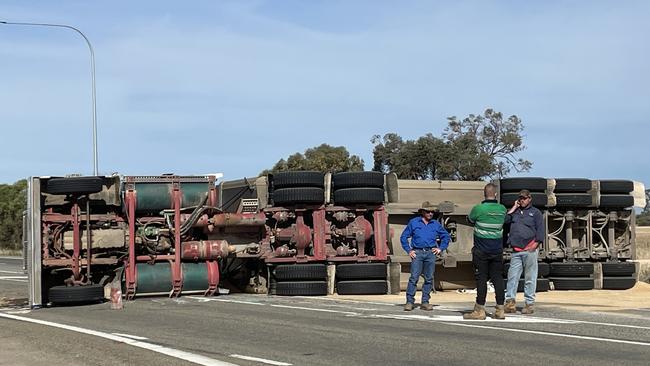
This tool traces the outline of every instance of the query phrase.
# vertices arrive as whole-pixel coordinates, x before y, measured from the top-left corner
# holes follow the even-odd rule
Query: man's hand
[[[414,259],[416,258],[416,252],[414,250],[410,250],[412,251],[408,251],[410,252],[408,253],[411,258]]]
[[[441,252],[442,251],[438,248],[434,248],[436,247],[432,248],[432,252],[437,255],[439,255]]]
[[[519,200],[515,200],[514,204],[513,205],[507,213],[510,214],[512,214],[516,209],[520,207],[520,205]]]

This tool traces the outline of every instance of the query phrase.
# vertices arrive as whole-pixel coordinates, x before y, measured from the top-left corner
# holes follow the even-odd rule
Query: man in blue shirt
[[[435,207],[426,200],[418,212],[419,215],[409,221],[400,238],[403,249],[408,253],[411,258],[411,272],[406,293],[406,303],[404,307],[405,312],[413,310],[417,285],[420,275],[423,275],[425,279],[422,290],[422,294],[421,309],[429,311],[433,309],[433,305],[429,304],[430,294],[433,284],[433,278],[436,256],[448,247],[450,237],[448,233],[439,222],[433,219]]]

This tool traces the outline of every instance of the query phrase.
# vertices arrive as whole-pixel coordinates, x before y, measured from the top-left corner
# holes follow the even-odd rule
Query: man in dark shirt
[[[403,249],[408,253],[411,258],[411,273],[408,284],[406,294],[406,303],[404,307],[405,312],[413,310],[415,300],[414,298],[418,282],[420,275],[423,275],[425,280],[422,289],[421,309],[429,311],[434,307],[429,303],[430,295],[433,284],[433,278],[436,256],[446,249],[450,241],[450,237],[448,233],[439,222],[433,219],[435,207],[427,201],[423,203],[418,216],[410,220],[403,232],[400,239]],[[436,242],[439,238],[441,243]]]
[[[543,215],[540,210],[532,206],[532,196],[528,190],[521,190],[518,199],[507,213],[505,223],[511,223],[508,242],[513,249],[508,276],[506,295],[505,313],[516,313],[516,296],[519,279],[523,270],[525,277],[524,293],[525,305],[521,312],[523,314],[532,314],[534,310],[535,295],[538,269],[538,246],[544,242],[545,231],[543,220]]]

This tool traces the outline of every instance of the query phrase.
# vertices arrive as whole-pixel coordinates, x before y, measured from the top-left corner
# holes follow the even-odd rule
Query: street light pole
[[[74,31],[83,37],[90,51],[91,70],[92,90],[92,135],[93,157],[93,175],[98,175],[98,162],[97,139],[97,125],[96,102],[95,68],[94,50],[89,40],[84,33],[83,33],[78,29],[72,26],[61,24],[38,23],[16,22],[0,21],[0,24],[23,26],[40,26],[47,27],[66,28]]]

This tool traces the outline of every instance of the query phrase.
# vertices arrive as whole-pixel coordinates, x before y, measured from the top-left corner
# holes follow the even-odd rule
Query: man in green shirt
[[[507,209],[496,201],[497,186],[489,182],[484,188],[485,201],[473,207],[468,217],[469,221],[474,224],[474,245],[472,249],[472,261],[475,274],[477,290],[476,302],[473,312],[463,315],[464,319],[484,320],[486,317],[485,306],[487,291],[487,282],[490,278],[494,286],[497,304],[494,319],[505,319],[504,306],[505,295],[504,291],[503,270],[503,225],[505,220]]]

